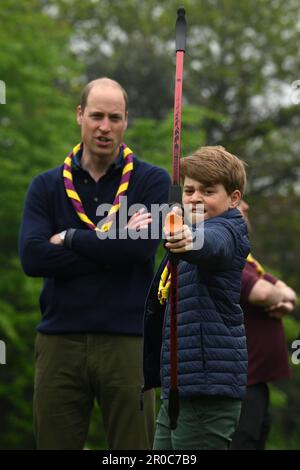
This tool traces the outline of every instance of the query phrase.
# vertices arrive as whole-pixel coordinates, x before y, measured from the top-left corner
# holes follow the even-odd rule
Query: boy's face
[[[185,177],[184,181],[182,201],[185,209],[185,213],[193,225],[197,224],[203,220],[203,214],[202,205],[203,203],[204,215],[204,220],[217,216],[231,208],[237,207],[241,198],[241,194],[239,190],[235,190],[231,195],[228,195],[223,185],[221,184],[217,184],[205,187],[202,183],[189,177]]]

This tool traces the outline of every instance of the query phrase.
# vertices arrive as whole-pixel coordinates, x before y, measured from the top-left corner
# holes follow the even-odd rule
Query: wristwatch
[[[65,230],[61,232],[60,231],[59,236],[61,241],[64,242],[67,230]]]
[[[70,228],[60,234],[63,238],[63,243],[64,247],[68,249],[72,249],[72,243],[74,234],[76,231],[76,229],[72,228]]]

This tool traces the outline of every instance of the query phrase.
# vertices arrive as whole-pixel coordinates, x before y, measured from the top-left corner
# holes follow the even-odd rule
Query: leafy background
[[[0,105],[0,149],[1,153],[0,190],[0,339],[6,343],[7,365],[0,365],[0,449],[33,449],[32,416],[33,351],[35,331],[39,318],[38,296],[42,281],[25,277],[20,266],[17,249],[19,227],[26,190],[33,176],[51,167],[61,164],[66,154],[80,136],[75,121],[75,111],[81,88],[89,80],[105,74],[119,81],[128,91],[130,102],[130,127],[125,140],[141,158],[169,169],[172,143],[172,114],[175,64],[174,41],[174,26],[178,4],[173,0],[84,0],[0,0],[0,79],[6,83],[6,104]],[[182,156],[204,144],[221,144],[248,163],[248,180],[247,201],[251,204],[252,235],[252,251],[267,267],[297,290],[300,279],[298,263],[300,252],[299,184],[300,168],[300,95],[294,82],[300,79],[300,58],[298,51],[300,36],[299,0],[183,0],[188,22],[188,38],[184,69],[182,137]],[[292,379],[281,384],[272,385],[272,409],[274,421],[268,444],[268,449],[300,449],[300,425],[299,406],[300,366],[294,365]],[[106,448],[100,410],[96,408],[91,425],[87,448]],[[299,311],[285,321],[286,335],[289,347],[299,334]]]

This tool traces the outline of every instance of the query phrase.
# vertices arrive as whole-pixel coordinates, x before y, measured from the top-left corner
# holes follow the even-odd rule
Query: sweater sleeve
[[[155,235],[151,236],[151,229],[142,231],[139,238],[135,239],[131,238],[129,233],[125,230],[118,230],[116,239],[109,237],[100,240],[95,232],[79,229],[75,231],[72,241],[72,250],[81,255],[99,261],[115,263],[125,262],[136,263],[142,263],[154,257],[157,248],[160,242],[161,236],[161,230],[157,219],[155,222],[159,230],[155,230]],[[139,188],[138,192],[140,196],[139,203],[145,205],[150,212],[152,204],[163,204],[167,202],[168,198],[168,190],[170,183],[170,179],[168,175],[164,170],[153,167],[149,172],[145,173],[139,184]]]
[[[33,181],[29,189],[26,197],[21,227],[19,237],[19,252],[22,266],[24,271],[28,276],[37,277],[67,277],[71,278],[80,275],[93,273],[99,271],[98,264],[66,249],[61,245],[56,245],[48,241],[55,232],[55,228],[51,220],[51,209],[48,200],[46,187],[41,176],[37,176]]]

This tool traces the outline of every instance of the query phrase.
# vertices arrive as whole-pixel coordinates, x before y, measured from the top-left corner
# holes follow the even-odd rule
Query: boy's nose
[[[192,196],[192,201],[195,202],[199,202],[199,203],[203,202],[203,194],[201,192],[197,191],[195,191]]]

